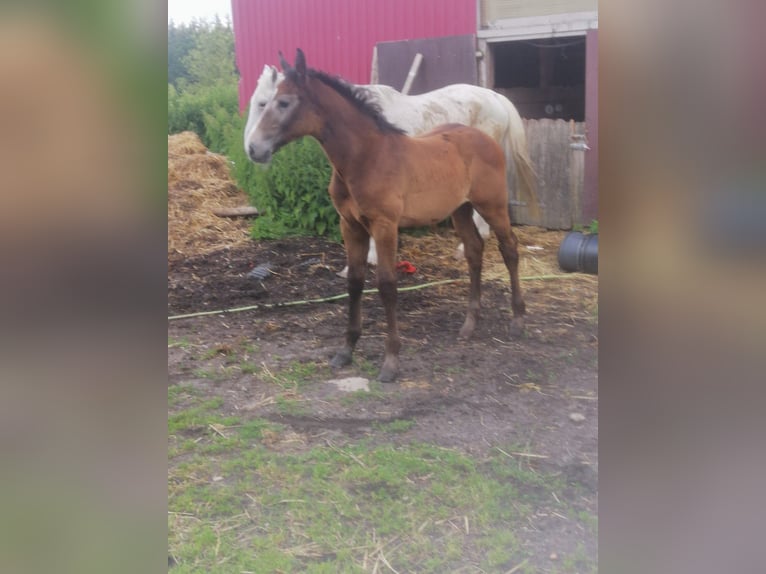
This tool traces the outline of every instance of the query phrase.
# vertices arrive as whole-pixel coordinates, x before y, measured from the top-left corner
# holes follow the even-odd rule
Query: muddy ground
[[[195,385],[205,394],[224,398],[224,409],[241,416],[262,417],[289,426],[293,432],[272,447],[287,450],[311,448],[330,439],[338,445],[364,437],[377,441],[376,423],[404,420],[416,421],[405,433],[381,436],[378,440],[419,441],[458,449],[477,457],[514,447],[516,460],[537,471],[562,473],[573,487],[571,504],[593,516],[597,514],[597,312],[597,277],[576,274],[523,281],[528,317],[525,337],[509,339],[510,290],[493,265],[485,264],[482,316],[472,340],[460,343],[456,336],[464,317],[467,289],[465,265],[450,256],[456,242],[450,230],[440,230],[435,238],[404,237],[399,256],[417,267],[414,274],[400,273],[400,288],[453,278],[461,281],[399,293],[399,311],[402,345],[400,380],[379,388],[375,400],[360,402],[330,400],[342,393],[329,379],[357,376],[373,379],[382,361],[385,326],[383,310],[376,294],[365,295],[363,302],[363,331],[353,365],[333,374],[326,365],[330,355],[342,344],[346,319],[346,299],[284,307],[270,305],[344,294],[346,282],[335,274],[344,266],[343,246],[322,240],[303,238],[249,243],[203,255],[169,261],[168,316],[260,304],[258,310],[169,320],[169,341],[183,341],[184,345],[168,345],[169,382]],[[584,547],[591,560],[597,556],[597,543],[591,528],[540,509],[535,523],[529,525],[524,542],[539,562],[539,571],[549,571],[549,555]],[[274,386],[236,369],[225,370],[234,354],[273,372],[297,364],[317,364],[317,382],[302,388],[302,408],[292,414],[279,410],[270,396]],[[551,263],[563,233],[537,231],[532,237],[521,232],[521,257]],[[267,262],[272,271],[264,281],[246,277],[250,269]],[[199,375],[201,367],[209,368],[220,368],[224,376],[212,378]],[[421,244],[425,241],[448,253],[432,257]],[[374,286],[374,271],[368,274],[367,288]],[[530,276],[530,268],[522,265],[522,276]]]

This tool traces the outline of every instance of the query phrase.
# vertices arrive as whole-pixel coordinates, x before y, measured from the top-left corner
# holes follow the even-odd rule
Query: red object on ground
[[[409,262],[410,261],[400,261],[396,266],[397,270],[407,274],[413,274],[417,271],[416,267]]]

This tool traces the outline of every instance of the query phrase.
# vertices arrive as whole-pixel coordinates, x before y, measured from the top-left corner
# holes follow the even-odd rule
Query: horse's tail
[[[503,145],[507,164],[514,163],[516,186],[524,196],[526,200],[528,213],[534,219],[538,219],[540,215],[537,194],[537,177],[529,155],[523,121],[516,108],[508,98],[498,94],[504,102],[509,116],[508,129],[503,139]]]

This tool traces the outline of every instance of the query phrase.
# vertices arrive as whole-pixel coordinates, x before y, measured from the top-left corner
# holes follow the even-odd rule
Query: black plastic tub
[[[598,274],[598,234],[584,234],[580,232],[570,232],[564,238],[561,243],[558,254],[558,262],[561,269],[568,272],[582,272],[592,274]]]

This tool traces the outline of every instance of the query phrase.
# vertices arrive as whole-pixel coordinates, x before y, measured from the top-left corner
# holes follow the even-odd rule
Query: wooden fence
[[[582,223],[582,208],[585,156],[586,152],[585,123],[560,120],[541,119],[539,120],[524,120],[529,152],[537,174],[537,196],[540,204],[539,217],[532,217],[525,206],[525,197],[520,197],[514,185],[510,185],[512,222],[516,223],[541,226],[551,229],[571,229],[574,224]]]

